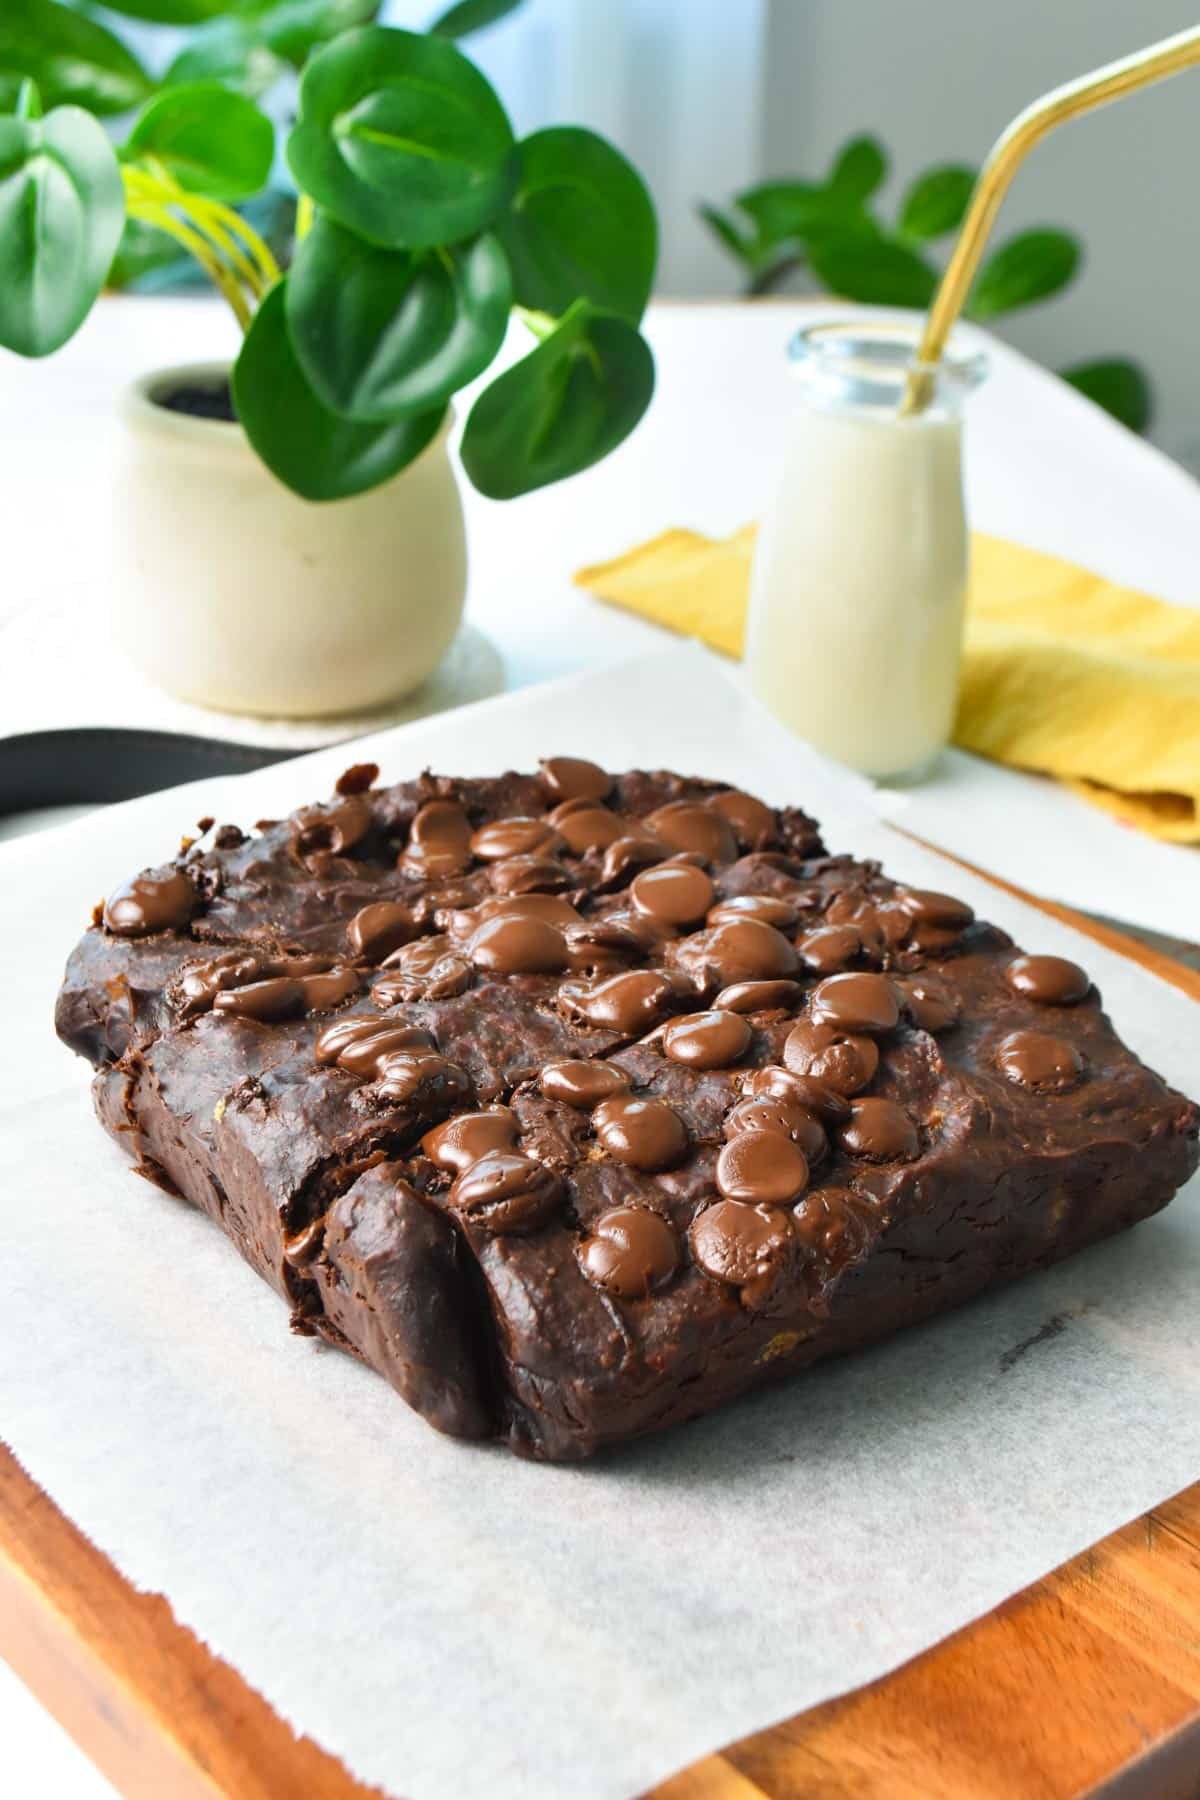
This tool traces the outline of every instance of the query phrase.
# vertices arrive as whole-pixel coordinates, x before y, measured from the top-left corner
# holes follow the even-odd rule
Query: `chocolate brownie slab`
[[[228,826],[110,895],[69,961],[56,1015],[60,1036],[95,1065],[99,1117],[152,1179],[204,1209],[291,1305],[293,1325],[362,1356],[438,1429],[566,1460],[703,1413],[750,1388],[924,1318],[1138,1221],[1164,1205],[1197,1165],[1200,1114],[1121,1045],[1084,970],[1060,958],[1025,954],[955,897],[898,886],[875,865],[828,854],[811,819],[719,785],[662,772],[613,775],[582,759],[555,757],[535,774],[377,786],[373,766],[350,769],[332,799],[246,833]]]

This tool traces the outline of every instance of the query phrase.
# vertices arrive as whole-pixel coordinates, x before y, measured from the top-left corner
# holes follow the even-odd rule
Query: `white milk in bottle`
[[[859,323],[808,327],[794,339],[791,352],[799,379],[796,408],[779,488],[761,530],[754,563],[746,659],[752,691],[786,724],[825,753],[879,780],[911,779],[928,769],[948,743],[955,713],[967,576],[967,540],[961,469],[961,403],[985,373],[983,358],[948,359],[929,372],[924,409],[904,416],[901,411],[916,336],[909,328]]]

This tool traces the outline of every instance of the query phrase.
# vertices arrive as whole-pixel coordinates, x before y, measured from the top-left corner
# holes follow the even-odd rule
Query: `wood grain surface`
[[[1200,1483],[1127,1526],[990,1614],[877,1683],[745,1739],[655,1788],[652,1800],[1063,1800],[1089,1794],[1111,1800],[1196,1800],[1200,1793]],[[123,1794],[143,1800],[358,1800],[373,1794],[311,1740],[296,1737],[259,1695],[176,1621],[163,1597],[137,1593],[0,1446],[0,1652]],[[1200,999],[1200,973],[1058,905],[1033,902]]]

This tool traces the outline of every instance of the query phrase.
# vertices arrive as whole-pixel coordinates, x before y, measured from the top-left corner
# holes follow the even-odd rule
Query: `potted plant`
[[[462,515],[447,448],[452,396],[491,367],[515,309],[535,343],[477,396],[464,422],[462,468],[481,493],[506,500],[588,468],[626,438],[649,404],[655,371],[639,327],[657,255],[654,210],[639,175],[609,142],[579,127],[543,129],[518,144],[499,98],[451,38],[511,7],[513,0],[469,0],[424,34],[356,22],[330,36],[333,24],[374,11],[356,0],[107,0],[112,9],[142,19],[202,23],[159,85],[104,26],[51,0],[5,0],[0,33],[0,211],[0,346],[28,358],[52,354],[79,329],[104,286],[124,235],[162,233],[194,257],[235,312],[245,335],[232,368],[182,365],[143,378],[126,398],[126,467],[116,485],[118,631],[129,652],[159,684],[188,699],[235,710],[303,715],[361,709],[417,686],[440,660],[459,625],[466,581]],[[296,114],[283,150],[299,193],[294,253],[285,269],[240,206],[266,189],[275,156],[275,128],[251,91],[263,78],[260,54],[301,62]],[[116,142],[95,114],[142,101]]]

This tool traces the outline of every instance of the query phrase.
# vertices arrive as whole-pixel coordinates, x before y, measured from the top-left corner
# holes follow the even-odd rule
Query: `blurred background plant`
[[[946,250],[965,213],[978,171],[958,162],[935,165],[918,174],[903,193],[894,222],[883,220],[874,203],[889,173],[889,158],[883,145],[871,135],[859,135],[842,144],[823,180],[784,179],[762,182],[738,192],[729,208],[700,205],[702,219],[745,271],[745,292],[756,297],[799,284],[857,302],[924,309],[932,298],[942,271],[937,250]],[[985,257],[965,312],[969,320],[986,323],[1060,293],[1074,281],[1083,260],[1083,246],[1076,234],[1056,226],[1023,230],[1002,241]],[[1134,431],[1145,432],[1152,416],[1152,392],[1146,372],[1133,360],[1111,356],[1060,369],[1060,376]]]

